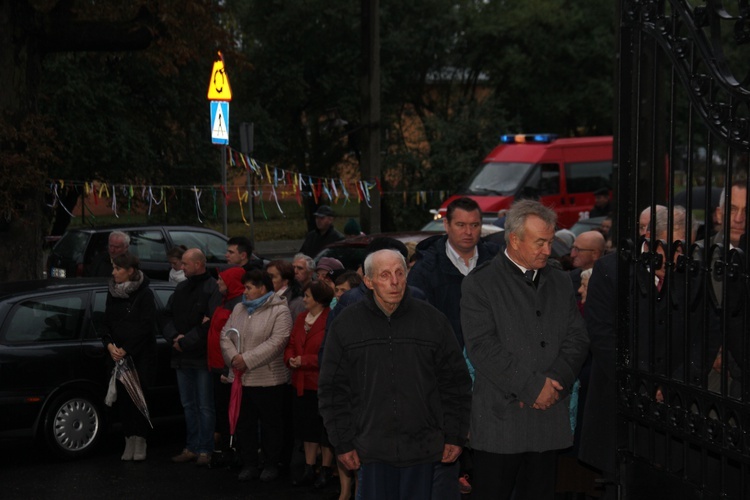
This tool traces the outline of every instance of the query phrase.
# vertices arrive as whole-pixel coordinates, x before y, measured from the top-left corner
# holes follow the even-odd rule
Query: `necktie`
[[[531,281],[533,281],[534,277],[534,271],[532,270],[528,270],[524,272],[525,276],[525,277]]]

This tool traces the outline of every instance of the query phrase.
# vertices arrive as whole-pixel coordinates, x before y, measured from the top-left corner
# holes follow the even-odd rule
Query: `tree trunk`
[[[0,247],[0,282],[40,279],[44,268],[44,255],[43,244],[47,226],[45,217],[42,211],[43,202],[40,190],[27,205],[27,209],[13,217],[0,233],[0,238],[4,242]]]
[[[55,139],[53,130],[46,125],[44,116],[37,114],[37,99],[42,76],[42,60],[45,52],[57,51],[108,50],[139,50],[147,47],[155,33],[146,26],[155,19],[143,8],[133,20],[120,22],[106,21],[78,21],[72,9],[73,1],[35,2],[28,0],[0,0],[0,121],[0,239],[4,242],[0,246],[0,282],[42,278],[44,240],[49,224],[44,202],[45,181],[48,175],[47,168],[57,160]]]
[[[1,0],[0,5],[0,65],[3,69],[0,74],[0,128],[2,135],[0,142],[0,174],[4,180],[0,190],[0,213],[3,223],[0,227],[0,278],[0,282],[42,278],[43,230],[47,225],[43,212],[44,174],[39,164],[49,152],[49,137],[36,137],[34,131],[44,130],[41,120],[36,120],[34,114],[41,73],[41,54],[34,40],[33,27],[38,19],[37,14],[27,1]]]

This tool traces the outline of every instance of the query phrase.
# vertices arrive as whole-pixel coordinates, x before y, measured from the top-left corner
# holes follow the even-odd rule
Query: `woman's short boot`
[[[314,488],[319,489],[325,488],[331,480],[332,476],[332,467],[321,466],[319,474],[314,484]]]
[[[135,436],[125,437],[125,448],[121,458],[122,461],[129,461],[133,460],[134,456],[135,446]]]
[[[146,458],[147,449],[147,445],[146,438],[138,436],[134,437],[135,444],[133,456],[133,461],[144,461]]]
[[[304,472],[302,476],[293,480],[292,482],[293,486],[305,486],[312,485],[315,480],[314,465],[305,464]]]

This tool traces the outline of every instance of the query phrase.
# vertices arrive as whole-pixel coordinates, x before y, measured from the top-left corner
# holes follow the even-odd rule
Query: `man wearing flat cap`
[[[614,210],[614,201],[610,197],[610,192],[609,188],[603,187],[594,191],[594,197],[595,199],[594,206],[589,213],[589,218],[611,215]]]
[[[324,247],[330,244],[344,239],[344,236],[334,228],[333,223],[335,214],[331,207],[326,205],[321,205],[314,214],[315,215],[316,229],[311,231],[307,234],[299,252],[314,258]]]
[[[322,257],[318,262],[316,268],[316,275],[318,280],[325,283],[335,291],[335,280],[346,271],[346,270],[342,263],[337,259],[329,257]]]

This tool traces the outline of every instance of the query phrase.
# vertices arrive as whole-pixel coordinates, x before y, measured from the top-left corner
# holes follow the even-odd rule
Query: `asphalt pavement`
[[[321,491],[309,487],[297,488],[292,486],[288,475],[269,483],[257,481],[241,482],[237,481],[237,471],[199,467],[193,463],[177,464],[171,462],[171,456],[180,452],[184,438],[184,424],[179,421],[168,423],[157,423],[148,442],[148,456],[145,462],[124,462],[119,459],[124,445],[123,438],[115,429],[93,456],[74,461],[62,461],[55,458],[46,450],[32,444],[27,440],[0,440],[0,496],[3,500],[30,499],[110,499],[199,499],[302,500],[325,500],[338,498],[338,480],[334,481]],[[303,462],[302,453],[296,449],[292,467],[294,473],[301,472]]]

